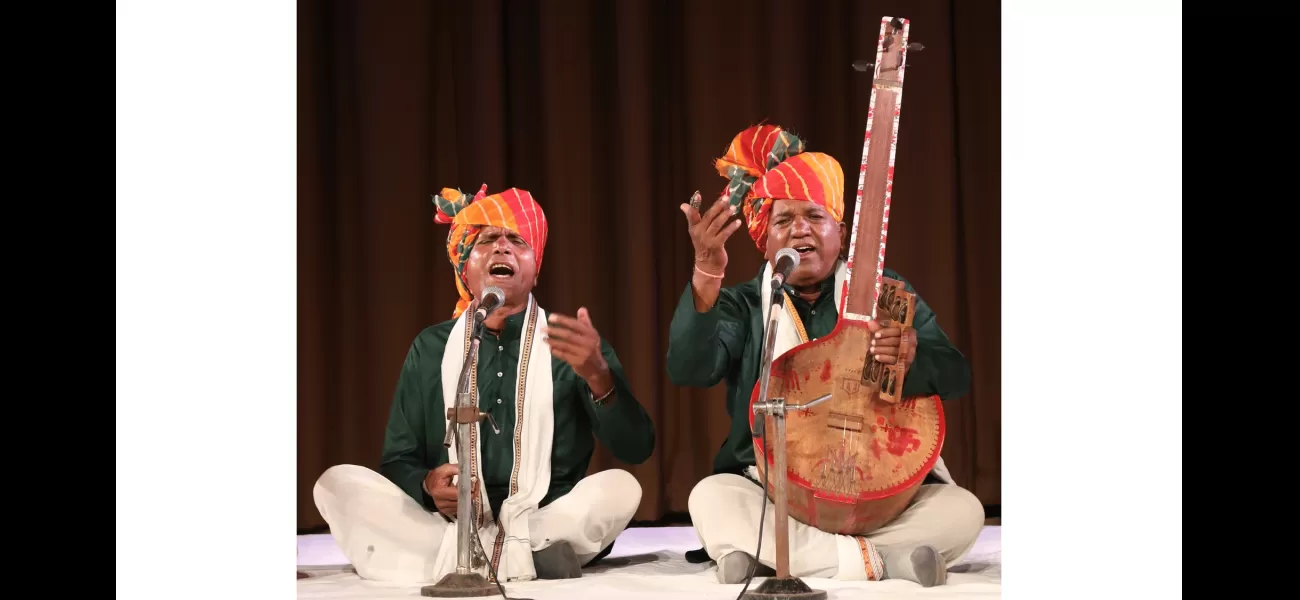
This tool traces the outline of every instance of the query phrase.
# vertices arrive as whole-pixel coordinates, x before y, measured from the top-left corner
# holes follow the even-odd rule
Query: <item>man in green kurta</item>
[[[835,159],[823,153],[804,152],[801,140],[773,125],[761,125],[741,132],[715,166],[730,182],[722,197],[700,214],[697,193],[691,204],[682,204],[695,250],[695,272],[681,297],[671,322],[667,366],[673,384],[706,388],[725,381],[731,428],[714,461],[714,474],[695,486],[688,502],[691,518],[705,549],[687,554],[692,561],[716,560],[719,582],[742,582],[750,573],[771,574],[775,559],[773,540],[774,509],[769,501],[765,515],[759,512],[765,493],[756,472],[753,440],[748,418],[750,397],[760,373],[766,306],[775,254],[786,247],[797,251],[801,260],[782,288],[793,311],[782,310],[780,330],[791,339],[773,357],[796,344],[830,334],[838,320],[838,297],[845,273],[841,251],[846,242],[843,195],[843,171]],[[834,535],[792,520],[789,552],[791,575],[853,580],[908,579],[929,587],[946,582],[946,567],[958,562],[973,546],[983,524],[983,506],[973,494],[955,484],[940,458],[910,505],[897,519],[867,536]],[[971,373],[963,356],[950,342],[929,306],[918,296],[913,330],[905,337],[899,329],[871,321],[868,326],[878,335],[871,350],[879,362],[890,365],[901,359],[910,363],[902,395],[938,395],[944,402],[966,394]],[[766,262],[754,279],[733,287],[720,287],[728,260],[724,242],[744,224]],[[753,557],[761,518],[765,539],[757,563]],[[904,282],[907,292],[916,292],[900,275],[886,269],[884,275]]]
[[[585,307],[574,316],[544,313],[531,294],[542,262],[547,232],[545,214],[527,191],[512,189],[488,197],[485,186],[472,198],[448,188],[435,198],[438,222],[452,225],[447,247],[461,297],[452,319],[424,330],[413,340],[397,380],[378,473],[352,464],[332,467],[317,481],[315,500],[340,548],[363,578],[404,583],[434,582],[456,568],[457,476],[471,476],[473,510],[483,553],[494,567],[478,566],[474,571],[506,581],[581,577],[581,567],[607,552],[639,507],[641,489],[635,477],[617,468],[586,476],[596,438],[620,461],[639,465],[651,455],[656,440],[652,421],[632,393],[614,349],[595,331]],[[505,294],[502,305],[487,316],[474,371],[479,410],[488,416],[474,427],[468,460],[459,460],[456,446],[443,447],[450,408],[473,328],[466,326],[485,287],[496,286]]]

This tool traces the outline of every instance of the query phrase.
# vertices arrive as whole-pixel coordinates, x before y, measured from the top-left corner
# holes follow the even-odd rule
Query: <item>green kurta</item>
[[[617,355],[605,339],[601,339],[602,353],[613,375],[615,393],[603,406],[595,404],[585,381],[564,361],[552,357],[554,433],[550,490],[539,506],[545,506],[569,492],[586,474],[597,437],[622,463],[640,464],[650,457],[655,443],[654,425],[631,391]],[[446,423],[442,386],[441,366],[444,349],[456,320],[452,320],[424,329],[413,342],[400,373],[384,441],[380,472],[429,510],[436,511],[434,500],[423,490],[422,483],[430,470],[448,462],[448,451],[443,445]],[[501,431],[495,434],[485,418],[480,424],[479,435],[484,482],[493,514],[499,514],[501,503],[508,497],[511,472],[513,468],[513,444],[516,421],[514,395],[526,311],[508,317],[499,336],[485,330],[480,347],[477,374],[481,411],[491,414]]]
[[[763,311],[760,298],[763,273],[761,268],[756,278],[736,286],[722,289],[713,307],[705,313],[696,312],[690,282],[686,286],[671,321],[667,365],[669,378],[676,386],[711,387],[725,380],[727,389],[727,411],[732,420],[730,432],[714,461],[714,473],[742,473],[745,467],[755,464],[752,436],[748,421],[749,400],[759,375],[762,353]],[[916,356],[904,381],[904,396],[938,394],[945,401],[967,394],[970,377],[969,365],[939,326],[931,308],[918,296],[914,324],[917,336]],[[785,288],[811,340],[824,336],[833,331],[838,319],[831,276],[822,285],[822,292],[814,303],[805,302],[792,288]],[[901,281],[908,292],[916,293],[911,284],[889,269],[884,269],[884,276]]]

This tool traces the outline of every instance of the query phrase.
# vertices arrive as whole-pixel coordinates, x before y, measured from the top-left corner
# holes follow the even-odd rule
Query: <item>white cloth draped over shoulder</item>
[[[549,345],[537,331],[546,324],[546,314],[530,294],[526,314],[514,396],[517,424],[514,433],[514,456],[510,496],[501,504],[501,515],[492,515],[490,506],[484,501],[476,502],[475,512],[483,526],[479,528],[479,537],[490,560],[500,560],[495,569],[501,581],[534,579],[536,575],[532,559],[529,518],[538,510],[538,505],[549,491],[554,423],[553,404],[552,357]],[[476,306],[471,306],[458,319],[450,333],[442,361],[442,390],[445,408],[454,408],[457,397],[456,388],[470,340],[467,324]],[[463,461],[458,455],[455,443],[449,450],[449,462],[456,464],[472,463],[472,474],[478,481],[478,499],[488,498],[483,478],[478,431],[487,424],[480,424],[472,429],[471,461]],[[439,559],[439,572],[446,566],[448,572],[455,570],[456,552],[441,552]],[[447,527],[445,547],[455,547],[456,527]],[[485,576],[489,575],[485,566],[480,572]],[[478,372],[475,364],[472,373]]]

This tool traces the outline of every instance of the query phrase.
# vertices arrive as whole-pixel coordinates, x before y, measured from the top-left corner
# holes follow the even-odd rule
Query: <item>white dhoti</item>
[[[970,492],[954,484],[928,484],[922,486],[906,510],[892,522],[869,535],[861,537],[831,534],[789,518],[789,565],[792,576],[848,580],[878,580],[882,560],[876,553],[887,555],[893,550],[909,550],[919,545],[931,545],[942,555],[949,567],[961,560],[975,544],[984,522],[983,504]],[[765,491],[754,481],[739,475],[721,474],[704,478],[692,491],[688,502],[690,515],[697,533],[708,555],[716,561],[737,550],[752,555],[757,547],[759,519],[763,519],[761,554],[756,558],[762,564],[775,569],[775,508],[769,499],[765,514],[759,513],[765,498]]]
[[[457,549],[456,524],[436,513],[430,512],[390,481],[372,470],[357,465],[339,465],[329,469],[317,481],[314,490],[315,505],[329,526],[334,540],[360,576],[367,579],[410,584],[434,583],[456,569]],[[635,477],[623,470],[608,470],[584,478],[569,493],[529,515],[529,543],[532,551],[539,551],[559,542],[568,542],[581,564],[585,564],[610,545],[623,532],[639,505],[642,491]],[[492,539],[484,539],[484,546],[490,553]]]

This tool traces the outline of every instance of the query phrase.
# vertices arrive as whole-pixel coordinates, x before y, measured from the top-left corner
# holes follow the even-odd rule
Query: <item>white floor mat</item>
[[[701,546],[692,527],[631,528],[619,537],[610,556],[585,570],[582,579],[512,583],[505,586],[509,598],[527,598],[533,600],[607,599],[728,600],[736,598],[743,586],[717,584],[712,563],[692,564],[685,560],[684,553]],[[947,586],[924,588],[912,582],[893,580],[877,582],[842,582],[826,579],[804,579],[811,586],[828,592],[828,600],[860,599],[868,596],[888,598],[971,599],[1000,598],[1001,562],[1000,526],[989,526],[984,528],[976,545],[964,560],[950,570]],[[420,598],[420,586],[399,586],[363,580],[350,570],[348,562],[328,534],[298,536],[299,570],[312,576],[298,581],[298,598],[305,599],[359,600],[363,599]],[[755,578],[750,590],[761,584],[761,578]]]

